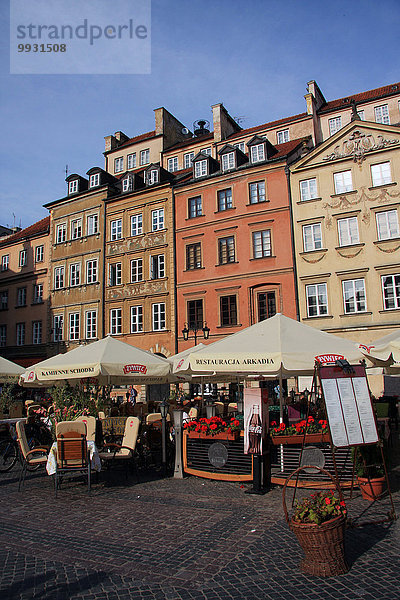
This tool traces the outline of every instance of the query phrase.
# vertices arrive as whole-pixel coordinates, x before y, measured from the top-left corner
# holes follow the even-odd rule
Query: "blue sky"
[[[0,7],[1,26],[0,59],[1,94],[1,167],[0,224],[27,226],[48,214],[42,205],[66,194],[65,167],[84,175],[91,166],[103,166],[104,136],[119,130],[131,136],[154,129],[154,108],[164,106],[191,129],[194,120],[201,118],[211,120],[211,105],[222,101],[233,117],[245,117],[242,126],[247,127],[305,111],[306,82],[315,78],[328,100],[400,81],[399,31],[400,27],[400,0],[338,0],[329,4],[317,0],[152,0],[152,75],[9,75],[9,9],[7,0],[2,0]],[[82,8],[87,0],[79,0]]]

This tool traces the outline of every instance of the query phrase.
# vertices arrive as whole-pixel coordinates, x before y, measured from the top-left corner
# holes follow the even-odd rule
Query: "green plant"
[[[24,391],[15,383],[3,383],[1,387],[0,402],[0,411],[3,412],[8,411],[14,406],[18,404],[23,401]]]
[[[358,477],[374,479],[372,478],[379,478],[384,476],[384,468],[382,460],[382,456],[378,445],[375,444],[371,445],[365,445],[352,448],[352,453],[353,461],[355,464],[355,472]]]
[[[336,517],[341,516],[346,516],[346,506],[345,502],[336,496],[334,490],[329,491],[322,491],[305,498],[295,503],[295,510],[292,519],[295,523],[314,524],[319,525]]]

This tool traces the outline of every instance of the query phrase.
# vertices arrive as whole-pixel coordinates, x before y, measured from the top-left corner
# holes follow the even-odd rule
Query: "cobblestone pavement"
[[[43,473],[28,474],[23,492],[18,492],[18,468],[0,476],[1,522],[0,598],[10,600],[25,599],[146,600],[279,599],[316,600],[395,600],[400,598],[398,579],[399,569],[399,527],[397,523],[373,524],[346,531],[346,553],[350,571],[345,575],[329,578],[319,578],[303,575],[298,568],[302,552],[284,519],[281,488],[276,487],[263,496],[245,494],[245,488],[236,483],[217,482],[191,477],[182,480],[143,475],[137,480],[133,474],[126,481],[124,474],[102,475],[89,496],[82,482],[66,482],[55,500],[51,478]],[[400,474],[397,466],[391,474],[397,515],[400,513]],[[369,504],[361,500],[357,498],[349,504],[352,517],[359,515]],[[370,507],[364,518],[372,520],[374,516]],[[386,501],[381,507],[387,511],[391,505]]]

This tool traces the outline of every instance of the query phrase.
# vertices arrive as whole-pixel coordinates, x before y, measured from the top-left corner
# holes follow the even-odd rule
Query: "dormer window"
[[[71,181],[70,180],[68,187],[68,192],[69,194],[73,194],[78,192],[78,180],[76,179]]]
[[[91,188],[99,186],[100,182],[100,175],[99,173],[95,173],[91,175],[90,176],[89,183],[89,187]]]
[[[240,142],[236,144],[234,144],[234,147],[239,149],[240,150],[244,153],[245,153],[245,144],[244,142]]]
[[[122,191],[125,192],[129,192],[133,190],[133,182],[132,177],[128,176],[129,177],[124,178],[122,182]]]
[[[259,162],[265,160],[265,146],[264,142],[259,144],[253,145],[251,147],[251,162],[254,163]]]
[[[222,170],[225,171],[230,170],[235,168],[235,152],[229,152],[222,155]]]
[[[147,172],[147,183],[148,185],[152,185],[158,182],[158,176],[159,178],[158,170],[156,169],[152,169]]]
[[[205,176],[208,174],[207,164],[207,160],[201,160],[195,162],[195,177],[197,178]]]

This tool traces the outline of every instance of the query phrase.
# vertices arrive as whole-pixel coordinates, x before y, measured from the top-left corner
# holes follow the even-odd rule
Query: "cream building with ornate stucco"
[[[355,119],[298,161],[291,169],[295,248],[297,257],[297,278],[301,321],[325,331],[336,334],[366,345],[389,333],[400,325],[400,231],[399,227],[400,185],[400,127]],[[374,379],[373,391],[378,394],[383,393],[382,380]]]

